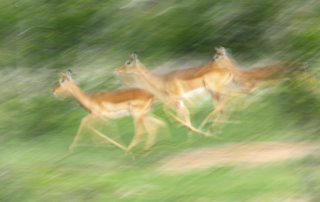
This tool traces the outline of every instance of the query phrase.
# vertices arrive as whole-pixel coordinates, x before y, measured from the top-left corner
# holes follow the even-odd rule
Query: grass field
[[[50,70],[44,68],[36,71],[27,69],[1,70],[1,100],[0,109],[1,113],[0,156],[0,201],[161,201],[194,201],[198,202],[217,201],[222,202],[247,201],[252,202],[295,201],[319,201],[320,174],[318,152],[303,158],[288,160],[256,167],[228,166],[219,166],[185,172],[163,172],[158,169],[158,161],[183,151],[234,143],[279,141],[284,142],[309,141],[315,142],[319,141],[320,117],[319,94],[311,80],[296,80],[282,84],[279,88],[250,95],[251,102],[245,110],[234,113],[231,120],[240,122],[227,124],[218,139],[189,132],[162,113],[161,104],[157,104],[153,113],[167,121],[168,129],[162,129],[155,145],[147,152],[143,151],[142,143],[135,148],[132,155],[127,155],[121,150],[88,133],[84,133],[75,152],[69,152],[68,148],[74,138],[81,119],[87,114],[73,99],[57,100],[48,91],[58,79],[58,75]],[[117,65],[109,64],[107,68],[101,66],[79,67],[73,71],[75,79],[85,91],[120,88],[121,84],[109,73]],[[126,145],[130,143],[134,130],[131,118],[128,117],[97,127],[104,133]],[[196,127],[203,119],[213,108],[210,102],[205,101],[192,112],[192,119]],[[231,105],[239,109],[244,101],[234,100]]]

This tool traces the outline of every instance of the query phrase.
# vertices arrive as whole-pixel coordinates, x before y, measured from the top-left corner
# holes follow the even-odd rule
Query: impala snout
[[[50,93],[56,98],[60,99],[60,98],[57,94],[56,90],[54,88],[50,90]]]
[[[51,94],[55,94],[55,90],[54,89],[50,89]]]
[[[119,77],[119,73],[116,68],[113,72],[114,75],[117,79]]]
[[[119,72],[118,68],[114,70],[114,74],[118,74]]]
[[[122,66],[117,68],[114,70],[115,75],[116,74],[123,73],[126,73],[123,71],[123,67]]]

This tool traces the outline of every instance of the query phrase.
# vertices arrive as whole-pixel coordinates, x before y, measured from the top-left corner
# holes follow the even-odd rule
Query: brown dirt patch
[[[311,153],[320,148],[320,143],[310,142],[263,142],[261,143],[231,144],[183,152],[177,155],[165,158],[159,162],[160,170],[165,171],[173,171],[182,172],[194,169],[204,169],[216,166],[239,166],[250,167],[264,165],[264,164],[277,162],[289,159],[302,157]]]

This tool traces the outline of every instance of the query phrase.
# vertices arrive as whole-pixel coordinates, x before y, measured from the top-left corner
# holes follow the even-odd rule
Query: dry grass
[[[277,162],[289,159],[303,157],[313,152],[319,148],[320,144],[312,142],[258,142],[256,143],[234,144],[229,144],[221,146],[200,149],[191,151],[183,152],[180,154],[166,158],[160,161],[160,170],[167,171],[183,172],[195,169],[204,169],[216,166],[241,166],[248,167],[264,165],[264,164]]]

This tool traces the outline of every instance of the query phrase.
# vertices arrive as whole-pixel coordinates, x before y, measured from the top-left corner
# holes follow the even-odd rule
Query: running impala
[[[233,65],[228,59],[222,55],[217,55],[207,64],[187,69],[175,70],[165,74],[156,74],[145,67],[138,59],[137,54],[131,54],[129,60],[115,70],[115,74],[134,74],[150,86],[155,94],[161,94],[165,102],[163,108],[166,113],[171,116],[180,123],[195,132],[197,132],[207,136],[209,134],[193,127],[190,120],[189,110],[187,108],[184,103],[185,100],[196,95],[197,93],[205,92],[209,93],[213,102],[216,102],[216,107],[204,120],[201,125],[202,126],[212,117],[218,113],[217,120],[226,103],[222,96],[230,95],[230,91],[229,87],[233,82],[234,77],[230,70],[234,67],[225,67],[229,65]],[[178,116],[173,114],[166,109],[169,107],[176,109]]]
[[[76,101],[90,114],[81,120],[81,123],[73,142],[70,147],[71,151],[75,146],[83,127],[86,127],[90,129],[95,133],[121,149],[129,151],[136,145],[143,134],[143,129],[145,128],[149,136],[146,143],[145,149],[149,149],[153,144],[155,140],[155,134],[159,126],[164,124],[164,122],[158,118],[149,114],[154,102],[154,95],[146,90],[137,88],[131,88],[120,90],[109,92],[111,91],[100,91],[92,93],[85,93],[74,83],[71,77],[71,72],[69,69],[66,74],[60,73],[61,78],[51,91],[55,96],[62,97],[70,95],[76,99]],[[135,127],[135,133],[133,139],[127,148],[101,133],[88,124],[92,121],[100,119],[119,118],[128,115],[132,115]]]

